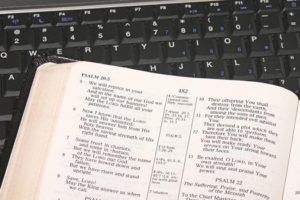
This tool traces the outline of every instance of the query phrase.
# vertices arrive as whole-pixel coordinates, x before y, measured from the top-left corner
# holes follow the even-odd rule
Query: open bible
[[[291,200],[300,199],[300,121],[297,96],[285,89],[261,83],[176,77],[99,64],[84,62],[75,62],[63,64],[46,63],[38,68],[33,83],[4,179],[0,193],[0,200],[165,200]]]

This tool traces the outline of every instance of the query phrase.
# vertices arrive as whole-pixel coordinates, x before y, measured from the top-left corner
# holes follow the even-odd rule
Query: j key
[[[99,25],[94,25],[94,32],[93,30],[94,37],[92,38],[95,38],[94,45],[105,45],[118,44],[120,40],[120,36],[119,29],[117,24],[97,24]]]
[[[163,62],[164,59],[163,52],[161,44],[157,42],[152,42],[154,43],[144,43],[138,44],[139,54],[139,64],[144,64],[159,63]]]
[[[177,63],[173,65],[173,67],[175,70],[175,74],[180,76],[191,77],[203,77],[203,72],[201,71],[201,67],[202,67],[200,63],[194,62],[185,62],[183,63]]]
[[[92,47],[85,47],[81,49],[82,53],[82,56],[83,60],[88,61],[100,63],[108,63],[108,54],[107,50],[105,46],[96,46]]]
[[[247,55],[244,38],[238,37],[234,37],[230,38],[226,38],[222,39],[222,47],[223,53],[222,58],[225,59],[237,58],[246,57]]]
[[[133,15],[132,20],[133,22],[140,21],[153,21],[154,19],[153,7],[149,6],[144,6],[142,7],[133,7],[132,10]]]
[[[75,26],[65,27],[64,30],[65,35],[66,39],[66,47],[72,47],[89,46],[90,44],[90,29],[88,26],[84,25],[80,26]]]
[[[9,14],[4,17],[4,23],[5,29],[15,29],[26,28],[27,26],[28,20],[28,16],[25,14]]]
[[[251,36],[250,39],[250,52],[251,50],[250,56],[252,57],[256,57],[273,55],[274,53],[272,40],[271,36],[267,35],[261,35],[259,36]]]
[[[286,12],[287,28],[287,32],[296,32],[300,31],[300,10],[294,10]]]
[[[35,44],[34,43],[34,31],[31,29],[17,29],[13,30],[8,30],[7,35],[8,33],[9,44],[9,48],[11,51],[18,50],[25,50],[34,49]]]
[[[53,55],[51,54],[57,55],[59,56],[68,58],[77,60],[81,60],[81,55],[80,57],[79,49],[74,47],[70,48],[65,48],[63,49],[59,48],[55,49],[51,49],[49,50],[49,54]]]
[[[7,124],[7,122],[3,121],[1,121],[0,124],[0,140],[2,140],[6,139]]]
[[[227,62],[229,68],[232,74],[232,78],[238,80],[256,80],[257,78],[257,68],[256,64],[255,59],[247,58],[240,58],[238,59],[234,59]]]
[[[129,9],[127,8],[111,8],[107,10],[107,14],[108,20],[107,18],[107,23],[126,22],[130,21],[129,20]]]
[[[284,65],[284,61],[282,57],[268,56],[270,57],[263,57],[259,59],[260,63],[260,67],[261,74],[260,79],[271,79],[280,78],[284,78],[286,74],[286,70]]]
[[[122,25],[122,39],[123,37],[122,43],[138,43],[145,42],[146,40],[146,29],[143,22],[128,22]]]
[[[289,0],[284,0],[283,3],[284,1],[284,6],[286,10],[291,10],[298,9],[300,8],[300,4],[299,0],[291,0],[293,1]]]
[[[233,6],[234,12],[233,12],[234,14],[241,13],[253,13],[255,11],[254,2],[253,0],[233,0],[233,2],[234,8]]]
[[[206,14],[205,13],[204,4],[198,3],[194,3],[192,4],[185,4],[183,5],[183,9],[182,13],[183,13],[182,17],[184,18],[199,17],[197,18],[202,17]]]
[[[199,19],[195,18],[190,18],[186,19],[180,19],[178,22],[178,34],[177,39],[198,39],[202,37],[202,31]]]
[[[273,12],[274,13],[266,13],[258,14],[259,21],[260,25],[260,33],[263,34],[275,33],[279,33],[283,32],[284,28],[283,30],[282,16],[281,13],[277,13]]]
[[[224,15],[217,15],[215,16],[207,17],[206,21],[206,25],[205,29],[206,32],[205,37],[209,38],[212,37],[224,37],[229,36],[229,35],[231,32],[230,28],[231,26],[229,23],[229,17],[228,15],[222,16]]]
[[[171,66],[169,64],[163,63],[165,64],[153,64],[144,66],[144,68],[146,71],[162,74],[167,74],[171,75],[173,74]]]
[[[278,45],[278,55],[286,55],[300,53],[299,48],[299,35],[295,33],[288,33],[284,34],[279,34],[277,37]]]
[[[217,44],[217,41],[214,39],[200,39],[194,41],[195,59],[196,61],[211,60],[216,59],[220,56],[219,55]]]
[[[286,79],[279,79],[279,86],[283,87],[295,93],[299,96],[300,92],[300,82],[299,78],[288,78]]]
[[[258,5],[259,12],[277,11],[281,10],[280,9],[280,5],[278,0],[266,0],[268,1],[262,0],[256,0]]]
[[[300,54],[296,54],[294,55],[290,55],[287,57],[288,63],[288,68],[290,72],[289,75],[289,77],[300,77]]]
[[[31,15],[31,27],[47,27],[52,26],[53,20],[53,13],[34,13],[32,14]]]
[[[92,10],[83,10],[81,14],[81,24],[94,24],[103,23],[104,21],[104,11],[100,9],[94,9]]]
[[[229,79],[230,77],[229,71],[227,66],[225,65],[224,65],[223,61],[219,60],[210,60],[212,61],[207,61],[203,62],[203,63],[205,70],[205,77],[208,78]]]
[[[239,14],[237,15],[233,15],[233,35],[237,36],[246,35],[255,35],[257,31],[256,30],[255,18],[254,18],[253,14]]]
[[[167,56],[166,61],[167,63],[176,62],[185,62],[190,60],[191,59],[190,46],[187,42],[183,41],[171,41],[166,43]]]
[[[63,32],[61,28],[59,27],[47,27],[45,28],[37,29],[35,30],[36,34],[36,38],[37,46],[38,49],[57,48],[61,48],[63,45]]]
[[[110,51],[111,59],[111,63],[112,65],[123,66],[127,66],[134,65],[136,62],[134,47],[133,46],[128,44],[123,44],[125,45],[115,45],[111,46]]]
[[[174,32],[175,26],[175,22],[170,20],[160,20],[158,21],[154,21],[151,23],[150,30],[150,41],[164,41],[173,40],[175,37],[175,30]]]
[[[212,2],[208,3],[208,16],[217,15],[224,15],[222,14],[228,15],[230,11],[229,6],[229,2],[227,1],[222,1],[218,2]]]
[[[77,11],[61,11],[57,13],[56,20],[57,21],[56,25],[59,26],[66,26],[77,25],[79,20],[79,12]]]
[[[6,97],[17,97],[19,96],[22,85],[22,82],[23,74],[6,74],[3,76],[4,88],[3,96]]]
[[[0,105],[2,105],[0,111],[0,121],[10,121],[12,118],[13,111],[15,98],[13,97],[9,97],[7,98],[0,98]]]
[[[20,73],[22,73],[23,69],[23,65],[22,67],[23,61],[23,57],[21,53],[22,52],[18,52],[12,51],[14,52],[0,52],[0,74]]]
[[[7,46],[7,35],[5,30],[0,30],[0,51],[5,51]]]
[[[173,4],[174,5],[161,5],[157,7],[157,17],[159,20],[164,19],[176,19],[180,16],[178,16],[179,11],[179,7],[178,6]]]

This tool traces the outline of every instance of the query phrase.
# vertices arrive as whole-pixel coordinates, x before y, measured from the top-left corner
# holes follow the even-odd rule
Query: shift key
[[[22,56],[21,52],[0,52],[0,74],[7,74],[18,73],[22,73]]]

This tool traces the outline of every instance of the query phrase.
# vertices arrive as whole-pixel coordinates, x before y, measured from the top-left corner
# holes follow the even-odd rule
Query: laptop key
[[[60,11],[56,13],[56,26],[66,26],[77,25],[79,21],[79,11]]]
[[[96,46],[92,47],[85,47],[81,48],[82,55],[82,59],[86,61],[88,61],[100,63],[108,63],[108,54],[107,50],[105,46]]]
[[[54,14],[52,13],[46,13],[40,12],[42,13],[35,13],[31,14],[31,24],[30,26],[34,28],[39,27],[47,27],[52,26],[53,22],[53,18]]]
[[[282,17],[281,13],[273,12],[271,13],[262,13],[258,14],[260,28],[260,34],[281,33],[284,31]]]
[[[7,126],[7,122],[3,121],[1,121],[0,124],[0,140],[2,140],[6,139]]]
[[[158,21],[153,21],[150,26],[150,41],[167,41],[172,40],[174,39],[176,35],[175,28],[175,22],[171,20],[160,20]]]
[[[226,63],[231,72],[232,76],[233,79],[240,80],[256,80],[258,76],[257,71],[257,64],[255,60],[256,59],[246,58],[237,58],[239,59],[235,59],[227,61],[227,63]]]
[[[122,28],[122,38],[123,38],[121,43],[141,43],[146,41],[147,34],[146,33],[146,27],[145,27],[143,22],[128,22],[124,24],[123,23],[121,30]]]
[[[290,10],[292,11],[288,11],[284,14],[286,14],[287,32],[296,32],[300,31],[300,10]]]
[[[64,30],[65,35],[66,39],[66,47],[76,47],[89,46],[90,44],[91,39],[90,38],[90,30],[89,26],[85,25],[81,25],[83,26],[75,26],[65,27]]]
[[[93,35],[92,39],[94,39],[94,45],[107,45],[118,44],[120,40],[120,33],[119,28],[117,24],[109,23],[111,24],[100,24],[94,25],[92,29],[93,29],[92,34]]]
[[[23,59],[22,52],[0,52],[0,74],[5,74],[18,73],[22,73],[23,71]]]
[[[278,46],[277,44],[278,50],[278,55],[287,55],[300,53],[299,46],[299,35],[295,33],[286,33],[282,34],[278,34],[277,36]]]
[[[35,42],[34,31],[31,29],[17,29],[13,30],[8,30],[7,35],[8,33],[8,40],[9,50],[12,51],[21,50],[25,50],[34,49],[35,47]]]
[[[138,63],[141,65],[146,64],[157,63],[161,63],[164,61],[164,57],[162,48],[161,43],[157,42],[154,42],[150,43],[142,43],[137,45],[137,48],[139,52],[139,59]]]
[[[222,60],[210,60],[203,62],[203,63],[205,70],[205,77],[208,78],[225,79],[231,78],[230,73],[228,68]]]
[[[162,63],[164,64],[155,64],[145,65],[143,68],[147,71],[161,74],[165,74],[172,75],[173,73],[171,65],[166,63]]]
[[[161,5],[157,7],[157,19],[161,20],[164,19],[175,19],[179,18],[179,9],[178,5],[174,4],[170,4],[172,5]]]
[[[14,97],[9,97],[7,98],[0,98],[0,103],[1,107],[0,112],[0,121],[10,121],[12,118],[13,111],[15,99]]]
[[[222,57],[224,59],[228,59],[246,57],[247,55],[247,53],[244,38],[240,37],[234,37],[230,38],[225,38],[221,40],[223,54]]]
[[[99,9],[92,9],[90,10],[83,10],[81,14],[81,24],[94,24],[103,23],[104,21],[105,16],[104,11],[105,10]]]
[[[264,12],[279,11],[280,9],[280,1],[276,0],[256,0],[258,7],[258,12]]]
[[[181,63],[175,63],[173,66],[173,67],[175,71],[175,75],[187,77],[203,77],[204,75],[202,71],[201,70],[202,67],[200,63],[194,62],[185,62]]]
[[[299,96],[300,92],[300,79],[298,78],[288,78],[286,79],[280,79],[278,80],[279,84],[279,86],[283,87],[293,92]]]
[[[16,29],[27,28],[28,18],[27,14],[9,14],[4,17],[4,28],[7,29]]]
[[[219,2],[211,2],[207,3],[208,5],[207,4],[208,10],[208,16],[217,15],[227,15],[231,12],[230,11],[229,3],[232,3],[228,1],[221,1]]]
[[[128,22],[129,20],[129,9],[127,8],[111,8],[107,10],[107,23],[113,23]]]
[[[205,30],[205,36],[206,38],[219,37],[226,37],[230,35],[232,30],[231,29],[232,25],[230,23],[230,19],[229,15],[218,15],[214,16],[211,16],[207,17],[206,21]]]
[[[287,56],[288,63],[288,67],[290,74],[289,72],[289,77],[300,77],[300,54],[294,54],[296,55],[291,55]]]
[[[194,3],[190,4],[189,3],[181,5],[183,6],[182,11],[182,18],[194,18],[194,17],[196,18],[203,17],[205,14],[204,4],[198,3]]]
[[[233,13],[235,14],[239,14],[239,13],[243,14],[248,13],[253,13],[255,10],[254,1],[252,0],[233,0]]]
[[[255,35],[257,31],[256,28],[255,20],[255,16],[252,15],[254,14],[235,14],[237,15],[233,15],[233,34],[231,34],[235,36],[248,35]]]
[[[263,57],[259,59],[260,68],[261,74],[260,79],[269,79],[284,78],[286,75],[286,71],[284,63],[283,57],[271,56],[267,57]]]
[[[193,41],[193,44],[195,53],[195,61],[199,61],[216,59],[219,57],[219,53],[218,49],[217,40],[213,39],[201,39]]]
[[[22,85],[23,74],[5,74],[3,77],[4,86],[3,89],[3,96],[6,97],[17,97],[19,96]]]
[[[111,46],[110,51],[111,59],[111,63],[112,65],[123,66],[127,66],[134,65],[136,62],[135,51],[133,46],[128,44],[125,44],[121,45],[115,45]]]
[[[5,30],[0,30],[0,51],[5,51],[7,46],[7,35]]]
[[[37,49],[60,48],[62,48],[63,44],[63,32],[61,28],[62,27],[46,27],[44,28],[39,28],[35,29],[37,46]]]
[[[250,56],[253,57],[269,56],[274,55],[274,52],[272,38],[270,35],[260,35],[258,36],[250,36]]]
[[[189,18],[185,19],[180,19],[178,22],[177,29],[178,34],[177,39],[198,39],[202,37],[202,30],[201,25],[199,19],[195,18]]]
[[[49,51],[48,51],[50,55],[55,55],[68,58],[77,60],[81,60],[81,57],[79,52],[79,48],[73,47],[69,48],[63,48],[49,49]]]
[[[167,63],[180,62],[186,62],[191,60],[191,57],[190,46],[188,42],[180,40],[181,41],[174,41],[166,42],[166,55],[167,53],[166,61]]]
[[[133,13],[132,20],[133,22],[140,21],[153,21],[154,19],[154,10],[152,6],[142,6],[138,7],[134,7],[131,9],[132,15]]]

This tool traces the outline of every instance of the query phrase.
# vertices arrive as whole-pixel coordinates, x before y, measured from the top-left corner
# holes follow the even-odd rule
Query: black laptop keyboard
[[[300,1],[296,0],[233,0],[232,1],[160,5],[66,11],[8,14],[0,16],[0,156],[6,140],[10,136],[7,132],[18,97],[21,86],[20,81],[28,68],[31,58],[39,54],[54,54],[76,59],[116,65],[158,73],[192,77],[234,79],[264,82],[284,87],[299,95],[300,91]]]

